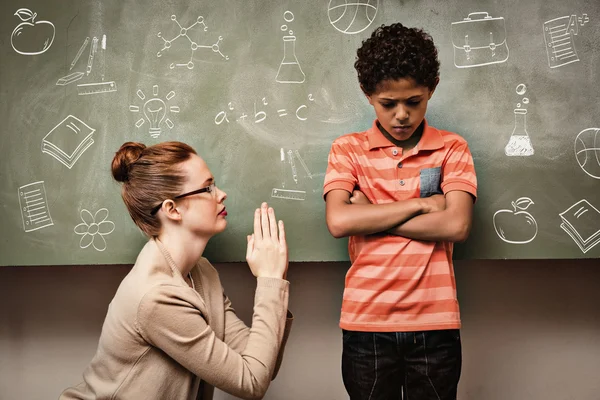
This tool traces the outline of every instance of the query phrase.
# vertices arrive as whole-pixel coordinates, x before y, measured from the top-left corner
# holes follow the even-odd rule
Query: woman
[[[287,268],[287,250],[283,222],[276,223],[274,211],[264,203],[254,213],[254,234],[247,237],[247,262],[257,281],[252,327],[248,328],[236,315],[223,291],[217,272],[202,255],[208,240],[226,228],[225,193],[217,188],[209,168],[190,146],[180,142],[167,142],[147,147],[140,143],[127,142],[120,147],[112,162],[113,177],[122,184],[122,197],[134,222],[150,239],[141,251],[132,269],[120,285],[109,307],[100,338],[97,353],[83,375],[84,382],[63,392],[60,399],[212,399],[214,386],[242,399],[259,399],[263,397],[271,380],[276,376],[291,323],[291,314],[287,312],[289,282],[285,280]]]

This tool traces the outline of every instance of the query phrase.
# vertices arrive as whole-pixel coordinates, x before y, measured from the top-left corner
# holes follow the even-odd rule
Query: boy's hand
[[[441,211],[445,210],[446,206],[446,197],[442,194],[438,194],[422,199],[424,202],[424,213],[429,213]]]
[[[349,198],[351,204],[371,204],[370,200],[367,197],[364,193],[359,190],[354,190],[351,197]]]

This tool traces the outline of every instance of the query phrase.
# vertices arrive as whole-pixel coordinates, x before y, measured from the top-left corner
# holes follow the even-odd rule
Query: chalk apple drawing
[[[498,210],[493,217],[494,228],[499,237],[505,242],[513,244],[523,244],[531,242],[536,236],[538,231],[538,226],[533,216],[525,210],[534,203],[529,197],[521,197],[511,203],[513,210],[505,209]]]
[[[35,21],[37,14],[26,8],[20,8],[14,15],[18,16],[23,21],[13,31],[11,37],[11,45],[16,52],[23,55],[36,55],[41,54],[48,50],[52,44],[55,36],[55,27],[50,21]]]

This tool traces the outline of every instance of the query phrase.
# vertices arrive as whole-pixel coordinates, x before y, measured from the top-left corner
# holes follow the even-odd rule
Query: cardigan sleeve
[[[171,285],[162,285],[154,287],[143,297],[138,309],[137,327],[140,334],[148,343],[160,349],[184,367],[208,383],[226,392],[243,399],[261,399],[267,390],[277,362],[279,351],[284,335],[289,292],[289,282],[280,279],[268,278],[258,278],[255,296],[253,321],[244,345],[238,336],[235,349],[218,339],[195,303],[199,301],[192,291],[182,287]]]
[[[249,333],[249,329],[242,320],[239,319],[236,314],[228,297],[224,293],[225,326],[224,342],[228,345],[235,351],[242,351],[246,344]],[[278,355],[272,378],[275,379],[282,363],[284,351],[291,329],[293,318],[292,314],[288,309],[285,324],[284,333]]]

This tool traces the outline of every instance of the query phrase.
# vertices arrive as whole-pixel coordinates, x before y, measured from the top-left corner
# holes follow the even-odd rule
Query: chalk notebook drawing
[[[600,242],[600,212],[586,200],[582,199],[560,214],[562,222],[560,226],[575,242],[584,253],[588,251],[593,247]]]
[[[69,115],[51,130],[42,140],[42,152],[50,155],[70,169],[71,169],[84,152],[94,143],[92,136],[95,130],[76,117]]]

